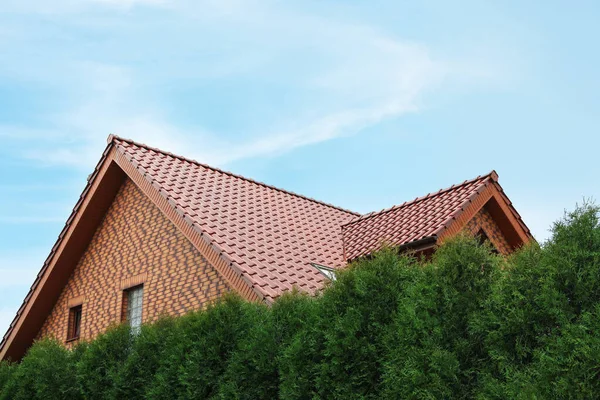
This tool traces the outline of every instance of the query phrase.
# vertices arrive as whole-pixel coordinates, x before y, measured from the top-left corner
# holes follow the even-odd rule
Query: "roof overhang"
[[[465,228],[466,225],[484,206],[495,221],[502,232],[513,251],[536,239],[534,239],[529,229],[525,224],[498,182],[494,179],[491,184],[486,186],[484,189],[471,199],[469,199],[468,203],[441,228],[436,233],[439,244],[449,237],[455,235]]]
[[[89,176],[87,184],[57,240],[0,344],[0,360],[20,360],[33,342],[97,229],[125,179],[130,178],[138,187],[179,229],[235,291],[249,301],[265,301],[264,297],[240,271],[233,261],[229,260],[205,233],[182,215],[169,201],[136,167],[119,149],[111,135],[107,146],[93,173]]]
[[[183,234],[227,282],[231,288],[250,301],[271,301],[225,252],[177,204],[152,178],[144,173],[119,145],[118,139],[110,136],[108,144],[65,226],[0,345],[0,359],[20,360],[35,338],[88,245],[93,235],[125,179],[131,179],[136,185]],[[468,199],[458,211],[449,217],[441,227],[418,240],[401,245],[400,250],[428,251],[448,237],[459,232],[484,205],[497,222],[513,250],[534,239],[498,183],[496,174],[491,173],[492,181]]]
[[[506,239],[512,251],[517,249],[534,239],[529,230],[499,184],[497,173],[493,171],[489,174],[484,176],[486,180],[482,183],[480,188],[467,198],[463,202],[459,208],[451,214],[447,218],[438,228],[432,231],[427,236],[406,243],[391,245],[400,252],[412,251],[418,254],[429,254],[434,248],[448,238],[457,234],[465,228],[470,220],[484,207],[490,214]],[[365,257],[370,257],[372,253],[386,246],[386,240],[381,240],[378,244],[368,251],[363,250],[364,254],[347,260],[348,262]],[[394,222],[397,229],[402,229],[402,220]],[[371,215],[371,216],[395,210],[391,208]],[[347,226],[357,223],[357,220],[346,225]],[[369,214],[361,219],[364,220],[369,218]]]
[[[54,306],[73,269],[87,247],[96,229],[125,178],[125,174],[112,160],[115,150],[110,144],[106,149],[94,172],[89,178],[86,186],[57,240],[11,324],[0,345],[0,359],[19,360],[34,340],[46,318]]]

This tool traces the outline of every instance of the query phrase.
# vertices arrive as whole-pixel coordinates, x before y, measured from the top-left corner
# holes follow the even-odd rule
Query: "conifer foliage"
[[[337,280],[316,297],[295,293],[286,294],[270,306],[246,302],[231,294],[206,309],[178,318],[164,318],[132,334],[126,326],[117,326],[90,342],[69,350],[54,339],[37,341],[20,363],[0,362],[0,399],[413,399],[598,398],[600,390],[600,209],[586,203],[553,225],[551,239],[540,246],[534,242],[507,258],[494,254],[488,245],[460,235],[439,247],[431,259],[420,259],[388,249],[354,263],[338,273]]]

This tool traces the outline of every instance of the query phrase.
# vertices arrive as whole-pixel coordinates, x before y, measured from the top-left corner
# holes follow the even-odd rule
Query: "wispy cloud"
[[[168,0],[87,0],[93,3],[98,3],[112,6],[122,8],[130,8],[137,5],[162,6],[168,4]]]
[[[56,0],[49,2],[42,0],[4,0],[0,5],[0,11],[5,12],[42,14],[51,15],[71,14],[76,13],[87,12],[91,8],[99,6],[116,8],[122,10],[128,10],[136,6],[164,6],[171,2],[167,0]]]
[[[219,159],[215,160],[216,163],[225,163],[241,159],[259,156],[277,155],[296,148],[329,140],[345,135],[353,134],[368,126],[388,118],[412,111],[416,109],[413,105],[400,102],[394,103],[390,102],[367,108],[346,110],[328,115],[310,122],[295,131],[289,131],[262,137],[245,144],[231,146],[229,152],[223,152]]]
[[[54,89],[62,96],[64,104],[39,116],[41,129],[20,131],[15,124],[0,126],[0,135],[33,142],[23,156],[43,163],[73,165],[89,168],[95,163],[109,133],[114,133],[219,165],[245,158],[278,155],[297,148],[360,132],[365,127],[418,110],[425,95],[454,73],[446,61],[435,58],[425,44],[413,43],[391,36],[372,27],[340,19],[319,17],[305,11],[270,2],[212,1],[197,2],[146,0],[129,1],[95,0],[85,3],[108,6],[119,3],[129,7],[137,4],[168,6],[168,10],[142,20],[109,12],[95,14],[78,3],[61,0],[66,11],[81,13],[81,20],[73,28],[101,38],[90,49],[76,42],[72,53],[54,52],[46,69],[32,68],[28,60],[14,61],[16,65],[0,67],[0,73],[44,84],[56,82]],[[224,129],[208,122],[214,117],[199,107],[196,120],[182,122],[178,117],[180,101],[163,96],[171,91],[189,91],[205,105],[211,101],[203,97],[203,87],[221,85],[236,102],[229,107],[220,109],[220,120],[230,121]],[[93,62],[89,58],[90,51],[97,51]],[[164,31],[165,19],[173,29]],[[54,39],[46,51],[53,52]],[[30,65],[20,69],[20,62]]]

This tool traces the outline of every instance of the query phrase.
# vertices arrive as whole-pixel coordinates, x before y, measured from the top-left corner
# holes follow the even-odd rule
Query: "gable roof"
[[[179,215],[198,228],[207,239],[239,272],[262,297],[270,301],[282,293],[296,287],[311,293],[320,288],[325,280],[323,276],[311,263],[337,267],[344,265],[341,225],[356,218],[359,214],[261,183],[178,156],[125,139],[113,137],[116,147],[172,206]]]
[[[398,246],[427,241],[434,243],[456,220],[486,189],[493,189],[503,193],[498,183],[498,174],[493,171],[485,175],[481,176],[450,187],[381,211],[367,214],[343,225],[344,251],[346,260],[351,260],[368,255],[383,245]],[[510,202],[508,202],[512,214],[518,220],[526,234],[531,237],[529,230],[522,222],[520,217]],[[481,206],[488,198],[480,200]]]
[[[295,287],[311,293],[323,287],[327,279],[315,265],[337,268],[344,266],[347,261],[376,250],[383,240],[394,245],[401,245],[425,238],[438,238],[455,231],[475,211],[491,198],[495,198],[502,213],[508,215],[509,224],[517,226],[518,241],[532,236],[497,182],[495,172],[381,212],[362,215],[347,210],[211,167],[207,165],[126,139],[110,135],[108,145],[42,268],[0,345],[0,359],[19,359],[31,343],[65,284],[124,179],[130,178],[182,232],[229,283],[232,287],[249,300],[263,300],[269,302]]]

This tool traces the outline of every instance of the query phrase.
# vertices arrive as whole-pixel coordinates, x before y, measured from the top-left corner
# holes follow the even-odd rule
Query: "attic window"
[[[492,252],[497,254],[499,252],[498,251],[494,245],[490,240],[485,231],[484,231],[482,227],[478,232],[476,236],[478,239],[480,244],[482,245],[487,242],[491,247],[492,248]]]
[[[333,268],[318,264],[314,263],[310,264],[321,272],[324,276],[328,278],[329,280],[334,281],[336,280],[335,270]]]
[[[81,331],[82,308],[82,304],[69,309],[68,329],[67,336],[67,341],[73,341],[79,339]]]

